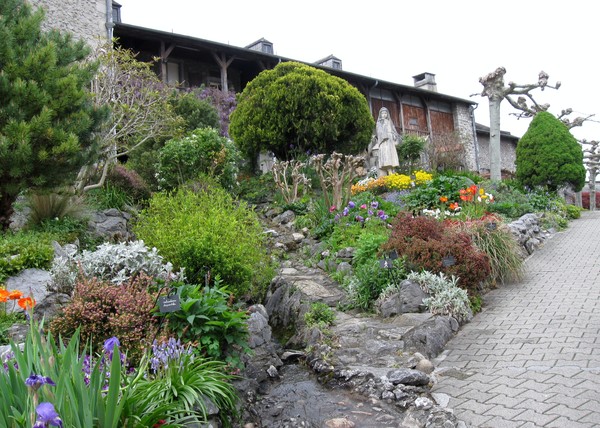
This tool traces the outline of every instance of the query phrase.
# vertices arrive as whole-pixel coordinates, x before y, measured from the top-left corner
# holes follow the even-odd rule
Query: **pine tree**
[[[78,170],[93,155],[93,132],[104,114],[92,106],[88,87],[94,72],[94,65],[84,61],[90,51],[84,43],[74,41],[70,34],[62,34],[58,31],[42,32],[41,25],[44,17],[42,9],[34,10],[25,0],[1,0],[0,5],[0,230],[8,228],[13,203],[21,192],[31,188],[46,189],[74,182]]]
[[[516,176],[521,183],[529,187],[544,186],[551,190],[555,190],[561,186],[570,185],[575,192],[581,190],[585,183],[585,169],[583,165],[583,153],[580,145],[565,124],[548,112],[539,112],[533,119],[527,131],[518,142],[516,153]]]

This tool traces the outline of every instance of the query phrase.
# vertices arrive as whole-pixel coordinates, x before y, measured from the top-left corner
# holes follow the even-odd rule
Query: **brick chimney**
[[[414,82],[414,87],[436,92],[437,92],[437,85],[435,79],[435,74],[426,72],[413,76]]]

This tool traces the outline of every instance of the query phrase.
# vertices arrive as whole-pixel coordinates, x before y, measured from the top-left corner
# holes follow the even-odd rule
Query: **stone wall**
[[[501,170],[504,171],[515,173],[516,169],[515,163],[516,159],[516,142],[514,141],[505,139],[501,137]],[[480,171],[490,171],[489,148],[489,134],[481,133],[478,134]]]
[[[454,116],[456,121],[455,126],[461,141],[463,142],[465,150],[465,167],[471,171],[477,171],[476,154],[477,156],[476,146],[477,142],[474,136],[472,115],[468,105],[464,104],[455,104],[454,110],[455,108]]]
[[[72,33],[78,39],[82,39],[92,46],[96,46],[101,40],[106,40],[106,0],[29,0],[32,5],[43,8],[45,12],[45,20],[43,26],[44,31],[53,28]]]

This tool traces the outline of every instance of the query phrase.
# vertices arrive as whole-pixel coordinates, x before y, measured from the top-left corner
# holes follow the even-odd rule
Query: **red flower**
[[[166,420],[162,419],[160,420],[151,427],[153,428],[157,428],[161,427],[161,426],[166,424]]]
[[[0,302],[5,302],[8,300],[10,293],[8,290],[4,289],[0,289]]]
[[[26,297],[18,300],[17,304],[23,309],[26,310],[34,307],[36,303],[34,299],[30,297]]]
[[[22,298],[23,297],[23,293],[19,291],[15,290],[13,291],[11,291],[8,295],[8,299],[13,300],[17,300]]]

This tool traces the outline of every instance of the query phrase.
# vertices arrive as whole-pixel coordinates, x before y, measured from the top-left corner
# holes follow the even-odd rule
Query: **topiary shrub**
[[[519,141],[516,150],[516,177],[524,185],[528,187],[544,186],[554,191],[559,187],[567,185],[576,191],[580,191],[584,186],[586,173],[583,163],[583,152],[581,146],[563,123],[549,112],[539,112],[532,120],[527,131]]]
[[[152,288],[153,279],[147,276],[141,275],[127,283],[117,285],[94,278],[90,279],[82,278],[76,285],[72,300],[65,306],[61,315],[54,318],[50,324],[50,329],[55,336],[70,337],[79,329],[82,347],[90,341],[94,351],[100,352],[104,340],[113,337],[118,337],[130,360],[134,363],[139,360],[145,348],[149,348],[154,334],[157,318],[152,314],[158,292],[147,291]]]
[[[481,282],[486,280],[490,273],[490,264],[487,255],[476,248],[468,234],[448,224],[430,217],[420,216],[414,217],[406,212],[398,215],[393,223],[393,229],[389,240],[383,247],[386,251],[396,250],[399,255],[405,257],[407,267],[414,271],[427,270],[433,273],[443,273],[449,276],[453,275],[459,277],[459,286],[468,291],[470,295],[478,295]]]
[[[184,268],[187,278],[192,282],[204,283],[204,274],[210,271],[213,276],[219,275],[222,280],[237,297],[243,296],[261,298],[274,272],[266,251],[263,230],[255,213],[249,209],[246,203],[234,201],[226,191],[217,185],[207,184],[195,191],[186,187],[171,194],[162,192],[154,194],[150,200],[149,205],[140,215],[134,229],[136,236],[148,244],[157,248],[164,257],[172,262],[176,268]]]
[[[229,189],[234,186],[238,169],[236,163],[240,157],[235,145],[229,140],[220,136],[216,130],[211,128],[203,128],[194,131],[185,138],[169,140],[159,152],[158,173],[158,181],[161,188],[167,190],[171,190],[189,181],[198,179],[203,175],[214,177],[222,186]]]

